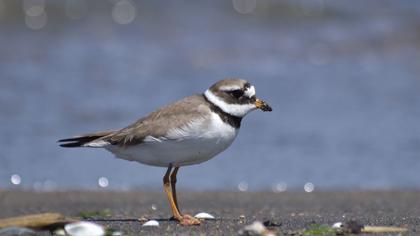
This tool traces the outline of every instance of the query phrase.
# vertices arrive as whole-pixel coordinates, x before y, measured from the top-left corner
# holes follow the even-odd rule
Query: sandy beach
[[[89,216],[91,220],[95,221],[100,224],[123,232],[128,235],[172,235],[176,234],[189,235],[235,235],[246,225],[256,220],[270,222],[270,229],[278,234],[291,234],[304,229],[315,223],[329,225],[340,221],[344,222],[353,219],[365,225],[399,226],[406,227],[410,230],[406,235],[416,235],[420,230],[420,192],[410,191],[368,191],[346,192],[334,191],[306,193],[302,192],[285,192],[281,193],[263,192],[180,192],[179,195],[182,212],[194,215],[200,212],[206,212],[215,216],[217,220],[209,220],[196,227],[181,227],[173,221],[169,221],[170,211],[163,193],[151,191],[109,192],[72,191],[58,192],[38,192],[2,190],[0,194],[0,218],[22,215],[49,212],[56,212],[73,217],[79,217],[92,212],[100,212]],[[139,218],[157,219],[160,223],[160,227],[142,227]]]

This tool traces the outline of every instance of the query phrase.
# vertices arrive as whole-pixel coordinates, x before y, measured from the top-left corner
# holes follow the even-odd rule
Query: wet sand
[[[0,190],[0,218],[36,213],[49,212],[58,212],[68,216],[79,216],[84,212],[106,210],[107,214],[91,216],[98,223],[122,231],[129,235],[171,235],[175,234],[198,235],[235,235],[246,225],[256,220],[263,221],[269,220],[273,225],[270,229],[279,233],[288,234],[305,228],[314,223],[330,225],[338,221],[346,221],[352,219],[366,225],[400,226],[407,227],[410,231],[405,235],[417,235],[420,231],[420,192],[410,191],[370,191],[344,192],[336,191],[307,193],[301,192],[285,192],[281,193],[261,192],[190,192],[180,191],[179,196],[180,205],[184,213],[195,214],[203,211],[213,215],[218,219],[204,222],[200,226],[192,227],[180,227],[173,221],[169,221],[170,211],[164,194],[156,191],[140,192],[98,192],[82,191],[48,192],[43,193],[37,192]],[[141,223],[136,220],[142,217],[160,220],[160,227],[141,227]]]

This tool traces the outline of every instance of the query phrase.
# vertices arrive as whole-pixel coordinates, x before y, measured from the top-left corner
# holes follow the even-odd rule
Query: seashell
[[[241,235],[267,235],[270,231],[269,232],[265,226],[264,226],[262,222],[256,221],[251,224],[246,226],[241,230],[238,232],[240,236]],[[270,233],[269,235],[271,235]]]
[[[84,221],[80,221],[80,222],[71,223],[64,226],[65,232],[70,236],[101,236],[105,235],[105,231],[102,226],[99,225],[94,223]]]
[[[337,222],[333,224],[332,227],[333,228],[342,228],[343,227],[343,223],[341,222]]]
[[[194,217],[198,219],[215,219],[215,217],[208,213],[202,212],[197,214],[194,216]]]
[[[150,220],[146,222],[141,226],[151,226],[158,227],[159,226],[159,222],[155,220]]]

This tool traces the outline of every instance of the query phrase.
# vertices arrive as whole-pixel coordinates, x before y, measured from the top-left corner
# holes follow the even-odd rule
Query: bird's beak
[[[272,108],[264,101],[260,99],[256,99],[255,103],[254,103],[257,108],[260,109],[265,112],[267,111],[271,112],[272,110]]]

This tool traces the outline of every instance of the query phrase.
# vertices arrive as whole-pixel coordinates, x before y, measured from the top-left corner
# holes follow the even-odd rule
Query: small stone
[[[137,220],[141,221],[139,222],[147,222],[149,219],[143,216]]]
[[[114,231],[114,233],[113,231],[111,235],[114,236],[121,236],[124,234],[120,231]]]
[[[264,226],[269,227],[278,227],[282,225],[281,223],[275,222],[271,220],[265,220],[263,223]]]
[[[60,228],[58,229],[56,229],[53,233],[53,235],[62,236],[66,236],[66,233],[64,229]]]
[[[198,219],[207,219],[205,220],[211,219],[215,219],[215,217],[208,213],[202,212],[197,214],[194,216],[194,217]]]
[[[159,222],[155,220],[150,220],[146,222],[141,226],[147,227],[150,226],[157,227],[159,226]]]
[[[20,227],[8,227],[6,228],[0,229],[0,235],[3,236],[35,236],[36,234],[36,232],[28,228]]]
[[[243,224],[244,222],[245,224],[245,216],[244,215],[240,215],[239,218],[239,223]]]
[[[345,222],[342,227],[346,229],[351,233],[355,234],[359,234],[363,228],[364,227],[363,224],[360,223],[354,220],[350,220],[350,221]]]

